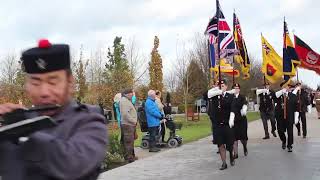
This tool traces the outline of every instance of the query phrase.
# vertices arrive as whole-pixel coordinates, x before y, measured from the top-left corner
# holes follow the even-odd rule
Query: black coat
[[[221,95],[213,97],[211,101],[209,100],[211,108],[209,108],[210,112],[209,114],[213,117],[212,122],[213,120],[213,124],[228,124],[231,110],[231,106],[234,96],[233,94],[225,93],[225,96]]]
[[[300,93],[299,91],[297,94],[297,101],[298,99],[297,103],[298,107],[297,108],[299,112],[307,112],[307,106],[311,104],[311,99],[310,101],[309,95],[306,91],[302,89]]]
[[[231,107],[231,112],[234,112],[235,114],[235,122],[238,121],[240,121],[246,118],[246,116],[242,116],[240,110],[241,112],[242,107],[244,106],[242,105],[246,105],[248,104],[245,97],[243,95],[239,94],[239,96],[237,98],[234,96]]]
[[[246,98],[242,95],[240,93],[238,97],[234,96],[231,107],[231,112],[233,112],[235,114],[234,129],[235,140],[248,140],[247,130],[248,128],[248,124],[246,116],[242,116],[241,114],[241,110],[243,106],[243,105],[247,105],[247,103]]]
[[[277,120],[281,120],[284,119],[289,120],[292,124],[294,121],[294,113],[298,111],[297,106],[298,108],[297,104],[298,100],[297,95],[294,94],[290,92],[288,95],[286,103],[286,117],[285,119],[284,112],[285,114],[284,107],[285,107],[284,102],[284,95],[282,95],[278,98],[274,97],[276,98],[274,99],[276,104],[275,111],[275,113]]]
[[[275,95],[275,92],[271,90],[269,90],[270,92],[269,94],[265,93],[263,93],[259,94],[259,98],[260,102],[259,110],[265,112],[269,112],[274,110],[274,106],[273,99]]]

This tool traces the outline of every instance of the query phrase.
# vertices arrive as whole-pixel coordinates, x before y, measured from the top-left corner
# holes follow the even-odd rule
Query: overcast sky
[[[160,52],[164,62],[164,68],[166,73],[172,69],[171,65],[176,57],[176,50],[183,42],[187,44],[198,33],[203,33],[210,17],[214,16],[216,9],[214,0],[96,0],[57,0],[53,1],[39,0],[20,1],[16,0],[1,1],[0,12],[0,58],[4,56],[9,52],[18,52],[29,47],[34,46],[39,38],[48,38],[53,42],[70,44],[73,49],[78,49],[82,43],[87,53],[97,48],[111,46],[115,36],[121,36],[126,40],[134,37],[142,53],[148,56],[152,49],[154,36],[158,35],[160,39]],[[282,57],[283,18],[285,15],[288,25],[289,31],[294,32],[315,50],[320,52],[320,41],[318,17],[320,8],[320,1],[311,0],[220,0],[220,4],[230,26],[232,26],[232,14],[234,9],[239,17],[247,47],[250,54],[261,60],[261,45],[260,34],[261,31]],[[320,81],[319,76],[312,72],[300,70],[300,78],[309,85],[315,88]]]

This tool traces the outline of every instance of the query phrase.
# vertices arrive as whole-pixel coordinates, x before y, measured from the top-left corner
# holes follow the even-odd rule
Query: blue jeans
[[[157,127],[150,127],[148,128],[149,136],[149,147],[150,149],[155,147],[156,145],[156,137],[158,136],[159,130],[159,126],[155,126]]]

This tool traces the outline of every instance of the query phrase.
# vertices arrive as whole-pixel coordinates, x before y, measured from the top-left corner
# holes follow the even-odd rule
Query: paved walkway
[[[219,155],[216,154],[217,148],[210,143],[212,137],[208,137],[192,143],[186,144],[178,148],[165,151],[124,166],[114,169],[102,174],[99,179],[102,180],[187,180],[210,180],[214,179],[225,180],[314,180],[320,180],[320,120],[317,119],[315,110],[314,108],[312,114],[307,114],[308,132],[308,136],[306,140],[296,136],[298,131],[294,131],[295,136],[293,154],[281,149],[281,141],[277,138],[272,138],[268,140],[261,140],[264,134],[261,120],[250,123],[248,132],[249,138],[248,150],[250,155],[244,158],[242,148],[239,149],[239,159],[236,160],[236,165],[232,167],[228,165],[228,169],[224,171],[219,170],[221,163]]]

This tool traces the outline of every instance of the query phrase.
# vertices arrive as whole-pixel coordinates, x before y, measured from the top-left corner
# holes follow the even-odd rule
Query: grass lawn
[[[183,138],[183,143],[187,143],[190,142],[209,136],[211,133],[211,123],[208,116],[206,115],[202,115],[201,114],[200,121],[195,122],[191,121],[185,121],[185,120],[184,116],[175,117],[174,121],[177,122],[181,122],[183,125],[181,130],[176,131],[176,135],[177,134]],[[260,114],[257,112],[248,112],[247,117],[249,122],[259,119],[260,119]],[[135,141],[135,146],[140,146],[141,142],[141,138],[143,134],[141,132],[139,128],[137,130],[139,138]],[[167,130],[166,134],[168,137],[169,133],[168,130]]]

